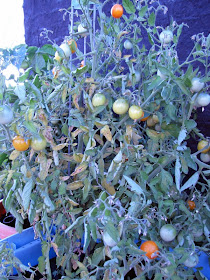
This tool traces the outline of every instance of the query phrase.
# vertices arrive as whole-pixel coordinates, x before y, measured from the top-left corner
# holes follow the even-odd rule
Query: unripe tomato
[[[155,123],[155,124],[159,123],[159,119],[157,115],[153,115],[152,117]]]
[[[143,117],[144,113],[141,107],[136,105],[132,105],[129,109],[129,116],[131,119],[136,120],[141,119],[139,118]]]
[[[206,93],[200,93],[196,99],[196,103],[198,106],[199,107],[204,107],[209,105],[210,103],[210,95]]]
[[[188,200],[187,203],[190,210],[194,210],[196,207],[196,205],[194,201]]]
[[[92,99],[92,103],[94,107],[96,107],[104,105],[106,102],[106,96],[105,98],[104,94],[100,93],[96,93],[93,97]]]
[[[85,37],[87,34],[86,35],[87,29],[82,26],[82,24],[79,24],[78,27],[78,32],[83,34],[79,34],[83,37]]]
[[[133,48],[133,44],[128,40],[127,39],[124,43],[124,48],[127,49],[132,49]]]
[[[32,149],[36,151],[40,151],[44,149],[46,147],[47,143],[47,142],[43,135],[39,134],[41,135],[34,137],[31,141],[31,145]]]
[[[111,15],[115,18],[120,18],[123,14],[123,9],[122,5],[119,4],[115,4],[111,9]]]
[[[23,137],[21,136],[15,136],[12,141],[12,143],[14,147],[17,151],[25,151],[29,148],[30,144],[30,140],[29,139],[25,141]]]
[[[65,55],[66,58],[69,58],[71,54],[71,51],[69,45],[65,43],[64,43],[60,45],[60,47],[63,51]]]
[[[153,116],[149,116],[147,120],[147,125],[148,127],[152,127],[155,126],[156,123],[155,122],[153,118]]]
[[[161,73],[161,72],[158,68],[157,72],[157,76],[159,76],[162,80],[163,78],[163,80],[167,78],[167,76]]]
[[[153,259],[157,257],[158,255],[158,248],[157,244],[153,241],[149,240],[150,241],[145,241],[140,247],[141,250],[145,252],[146,252],[146,256],[150,259]]]
[[[210,154],[208,153],[201,153],[200,156],[200,160],[205,163],[206,163],[210,162]]]
[[[175,238],[177,234],[177,232],[174,226],[170,224],[165,224],[167,225],[163,225],[160,230],[160,235],[163,240],[167,242],[169,242],[175,239]]]
[[[156,124],[155,126],[155,130],[158,132],[159,132],[163,129],[161,129],[161,125],[160,124]]]
[[[76,52],[77,48],[77,44],[75,40],[71,39],[68,41],[68,44],[70,48],[72,54]]]
[[[159,38],[161,42],[161,43],[168,44],[173,40],[173,33],[169,30],[165,30],[161,32],[159,36]]]
[[[12,122],[13,118],[13,111],[6,105],[1,105],[0,108],[0,124],[8,124]]]
[[[55,53],[54,59],[59,62],[61,62],[62,59],[57,50]]]
[[[110,247],[112,247],[116,246],[117,243],[116,243],[110,235],[106,232],[104,232],[103,236],[103,240],[104,244]]]
[[[204,85],[204,83],[199,80],[201,79],[197,78],[193,78],[191,82],[192,85],[190,89],[191,89],[192,92],[199,92],[203,89]]]
[[[198,258],[197,254],[193,253],[195,254],[190,255],[188,259],[184,261],[184,262],[183,264],[187,267],[191,268],[195,267],[198,263],[199,262],[199,258]]]
[[[113,111],[117,114],[121,115],[126,113],[128,110],[129,106],[128,101],[123,98],[120,98],[116,100],[113,104]]]
[[[209,145],[209,142],[205,140],[201,140],[201,142],[200,140],[197,146],[197,149],[198,151]],[[209,150],[210,152],[210,145],[209,147],[205,149],[200,153],[208,153]]]

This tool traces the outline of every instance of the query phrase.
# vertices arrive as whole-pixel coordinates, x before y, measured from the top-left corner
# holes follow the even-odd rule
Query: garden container
[[[29,228],[24,230],[23,229],[22,233],[17,233],[2,240],[0,242],[8,242],[11,247],[14,248],[14,254],[24,265],[28,266],[29,262],[31,266],[36,266],[38,263],[38,258],[43,255],[42,254],[41,240],[38,238],[39,239],[34,239],[34,231],[32,227]],[[55,252],[54,252],[53,248],[51,248],[49,254],[50,259],[56,256]],[[13,275],[16,275],[17,273],[16,269],[14,267],[13,271]]]

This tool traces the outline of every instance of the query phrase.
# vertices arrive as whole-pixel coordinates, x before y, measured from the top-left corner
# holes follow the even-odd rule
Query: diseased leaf
[[[74,181],[74,182],[67,185],[67,190],[76,190],[84,186],[83,182],[81,181]]]
[[[112,135],[110,129],[108,125],[105,125],[100,131],[108,141],[112,141]]]
[[[88,166],[88,163],[86,162],[82,162],[78,167],[76,167],[75,171],[70,175],[73,176],[74,176],[86,170]]]

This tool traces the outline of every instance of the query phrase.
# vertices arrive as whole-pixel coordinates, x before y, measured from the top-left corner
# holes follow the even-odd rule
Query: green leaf
[[[116,228],[111,221],[108,221],[105,226],[105,230],[115,242],[116,242],[120,241],[118,239],[119,237],[118,232]]]
[[[68,136],[69,131],[68,130],[68,126],[65,122],[65,124],[63,124],[62,129],[62,133],[66,136]]]
[[[8,159],[8,155],[5,153],[1,153],[0,156],[0,165],[2,165],[2,164],[6,158],[7,159]]]
[[[159,76],[157,77],[156,78],[156,79],[152,81],[152,82],[149,86],[147,90],[149,91],[154,89],[161,85],[164,81],[165,80],[162,80]]]
[[[165,110],[167,114],[170,118],[171,119],[175,121],[177,119],[176,112],[176,107],[171,103],[169,104],[167,104],[165,108]]]
[[[187,189],[188,188],[193,186],[193,188],[196,184],[199,178],[199,172],[195,172],[197,173],[194,173],[194,176],[193,174],[181,188],[180,191],[181,192]]]
[[[122,176],[126,179],[126,180],[130,186],[131,188],[131,190],[140,195],[140,194],[144,194],[142,195],[145,196],[143,191],[141,187],[134,181],[132,179],[125,175]]]
[[[183,81],[181,79],[177,79],[173,81],[178,85],[181,90],[181,93],[182,91],[185,95],[190,96],[191,94],[189,90],[185,85]]]
[[[97,232],[96,223],[94,221],[90,220],[89,221],[90,229],[92,237],[95,242],[97,241]]]
[[[143,6],[139,12],[139,17],[144,17],[148,9],[148,8],[147,4],[146,6]]]
[[[20,83],[25,81],[27,79],[32,68],[33,67],[31,67],[27,69],[23,75],[22,75],[18,78],[18,82],[20,82]]]
[[[154,12],[152,12],[149,17],[148,19],[148,23],[150,26],[154,26],[155,24],[156,17]]]
[[[31,121],[24,121],[23,125],[31,132],[35,134],[38,134],[37,130],[33,122]]]
[[[26,98],[26,92],[25,85],[23,84],[20,84],[16,85],[16,86],[14,90],[14,93],[17,95],[21,102],[24,102]]]
[[[74,228],[74,227],[79,226],[83,224],[84,220],[85,217],[81,216],[80,216],[65,230],[65,234],[66,233]]]
[[[41,73],[41,71],[46,65],[45,61],[42,55],[37,53],[35,56],[34,61],[35,66],[35,70],[37,73]]]
[[[53,46],[49,44],[46,44],[40,48],[39,53],[43,53],[48,54],[54,56],[55,52],[55,50]]]
[[[31,197],[31,192],[33,188],[34,184],[33,179],[29,179],[29,180],[25,185],[23,189],[22,196],[23,205],[25,212],[28,209]]]
[[[192,129],[196,128],[197,124],[195,120],[191,119],[189,120],[185,120],[184,124],[185,124],[187,130],[189,133]]]
[[[105,247],[98,247],[100,248],[96,248],[94,251],[92,258],[92,263],[96,266],[99,264],[101,260],[105,260]]]
[[[44,273],[45,269],[45,257],[44,256],[40,256],[38,259],[38,266],[40,273]]]
[[[173,178],[169,172],[163,169],[161,171],[161,186],[163,190],[167,190],[169,186],[172,186],[173,184]]]
[[[122,3],[125,10],[128,14],[134,14],[136,11],[135,7],[131,1],[129,0],[123,0]]]

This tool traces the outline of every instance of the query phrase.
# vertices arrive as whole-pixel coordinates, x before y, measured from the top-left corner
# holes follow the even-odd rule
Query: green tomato
[[[161,43],[168,44],[173,40],[173,33],[169,30],[165,30],[161,32],[159,36],[159,38],[161,42]]]
[[[127,39],[124,43],[124,48],[127,49],[132,49],[133,48],[133,44],[128,40]]]
[[[203,89],[204,85],[204,83],[200,81],[200,79],[195,77],[195,78],[192,79],[191,84],[192,84],[191,88],[190,88],[192,92],[199,92]]]
[[[163,225],[160,230],[160,235],[163,240],[167,242],[169,242],[175,239],[175,238],[177,234],[177,232],[174,226],[170,224],[165,224],[167,225]]]
[[[33,138],[32,138],[31,142],[31,146],[33,150],[37,151],[41,151],[42,150],[46,147],[47,143],[47,142],[43,135],[40,134],[40,135]]]
[[[205,155],[205,153],[201,153],[200,156],[200,160],[205,163],[206,163],[210,162],[210,153],[206,153]]]
[[[66,43],[64,43],[60,45],[60,47],[63,51],[66,57],[69,58],[71,54],[71,50],[68,44]]]
[[[121,115],[126,113],[128,110],[129,106],[128,101],[123,98],[120,98],[116,100],[113,104],[113,111],[117,114]]]
[[[209,105],[210,103],[210,95],[206,93],[200,93],[196,99],[196,103],[198,106],[199,107],[204,107]]]
[[[198,264],[199,260],[198,255],[194,253],[195,254],[190,255],[184,262],[183,264],[187,267],[192,268],[196,266]]]
[[[104,105],[106,102],[106,96],[105,98],[104,94],[100,93],[96,93],[93,97],[92,99],[92,103],[94,107],[96,107]]]
[[[8,124],[12,122],[13,118],[13,112],[10,108],[10,107],[6,105],[2,105],[1,107],[0,105],[0,124]]]
[[[129,117],[134,120],[137,120],[143,117],[144,113],[141,107],[136,105],[132,105],[129,109]]]

